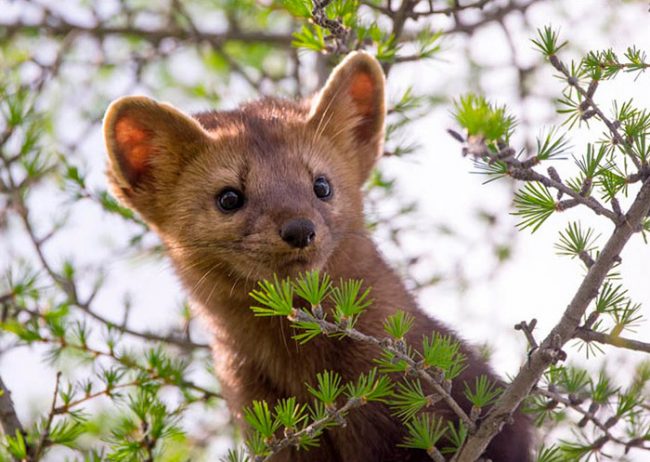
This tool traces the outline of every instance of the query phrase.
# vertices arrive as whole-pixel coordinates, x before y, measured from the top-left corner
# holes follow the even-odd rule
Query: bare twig
[[[53,397],[49,414],[45,423],[33,452],[33,460],[39,460],[43,452],[47,446],[53,420],[56,413],[56,403],[59,392],[61,373],[59,370],[56,375],[56,379]]]
[[[190,42],[194,42],[197,38],[203,41],[222,44],[228,41],[238,41],[250,43],[266,43],[272,45],[289,48],[293,39],[291,34],[254,31],[233,30],[222,33],[203,31],[198,31],[198,36],[195,31],[178,28],[157,28],[147,29],[131,25],[121,26],[113,26],[101,23],[90,26],[74,23],[58,17],[53,21],[44,20],[34,24],[20,20],[10,23],[0,23],[0,32],[5,40],[18,33],[44,33],[56,36],[65,36],[72,32],[84,35],[88,35],[102,39],[109,36],[133,36],[157,44],[168,38]]]

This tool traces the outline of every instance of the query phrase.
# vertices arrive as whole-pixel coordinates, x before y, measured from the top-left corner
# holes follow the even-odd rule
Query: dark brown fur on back
[[[258,101],[229,112],[205,112],[191,118],[172,107],[139,97],[126,98],[113,103],[105,118],[105,135],[110,158],[109,177],[114,192],[124,204],[136,209],[162,238],[179,276],[198,311],[214,332],[215,364],[226,401],[236,418],[254,400],[267,400],[270,404],[293,395],[305,403],[311,400],[304,384],[314,384],[317,373],[328,369],[339,373],[345,381],[352,381],[372,367],[380,352],[377,348],[345,339],[318,337],[302,346],[291,337],[294,333],[286,319],[253,316],[249,294],[259,279],[289,276],[314,268],[327,272],[333,280],[361,279],[372,291],[373,305],[358,319],[358,330],[382,338],[384,319],[400,308],[417,319],[406,340],[416,348],[433,332],[455,335],[450,329],[425,315],[377,250],[364,226],[362,187],[382,149],[385,107],[382,70],[372,57],[357,52],[339,66],[318,98],[311,102],[294,103],[275,99]],[[424,452],[397,447],[405,435],[404,425],[391,415],[386,405],[371,403],[349,413],[346,426],[326,430],[319,447],[305,452],[289,448],[275,456],[274,461],[377,462],[431,460]],[[530,423],[517,413],[490,445],[484,456],[496,462],[526,462],[530,460]],[[453,384],[452,395],[468,413],[471,407],[463,393],[465,381],[472,383],[478,374],[495,375],[470,347],[462,343],[468,366]],[[282,236],[283,227],[297,218],[314,226],[314,240],[298,249]],[[225,190],[238,190],[246,200],[237,211],[220,211],[214,200]],[[315,178],[327,178],[334,190],[330,198],[316,198],[313,188]],[[437,404],[436,414],[455,420],[455,416],[444,404]]]

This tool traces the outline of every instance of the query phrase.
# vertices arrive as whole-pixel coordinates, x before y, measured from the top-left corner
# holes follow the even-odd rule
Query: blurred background
[[[101,121],[109,101],[124,95],[143,94],[171,103],[187,112],[229,108],[264,95],[301,99],[316,92],[333,65],[350,49],[349,41],[323,37],[323,30],[307,21],[310,11],[302,1],[168,0],[150,3],[142,0],[0,0],[0,69],[2,152],[0,199],[0,295],[18,284],[25,292],[19,316],[3,312],[3,321],[16,317],[0,331],[0,376],[11,393],[22,424],[36,423],[50,409],[58,371],[62,371],[61,382],[84,397],[85,382],[101,382],[110,367],[129,367],[111,357],[112,343],[145,363],[151,348],[183,365],[182,380],[163,378],[160,392],[163,402],[178,412],[177,454],[191,454],[190,460],[214,460],[239,441],[223,403],[204,391],[218,393],[219,385],[211,375],[208,333],[193,315],[157,239],[136,217],[116,204],[107,191]],[[540,338],[556,323],[584,274],[577,262],[556,256],[553,245],[568,220],[580,219],[599,230],[605,240],[612,225],[575,210],[553,217],[536,234],[516,229],[517,218],[509,214],[515,186],[507,180],[486,184],[446,129],[456,129],[451,112],[452,102],[470,90],[506,106],[519,119],[511,145],[533,152],[537,136],[563,120],[556,110],[562,86],[531,42],[538,28],[552,24],[569,43],[561,52],[566,63],[590,51],[610,47],[621,52],[629,46],[650,50],[648,1],[581,0],[572,2],[547,0],[439,1],[415,2],[415,14],[400,18],[400,2],[363,1],[333,3],[345,25],[354,23],[359,45],[378,55],[388,72],[389,124],[385,155],[368,187],[367,219],[378,245],[404,277],[426,311],[451,325],[461,336],[484,350],[499,375],[514,375],[526,357],[527,341],[512,325],[536,317]],[[111,431],[128,405],[126,384],[121,398],[102,393],[80,405],[92,425],[78,444],[80,451],[56,447],[45,460],[81,457],[92,449],[111,451]],[[621,271],[631,299],[649,305],[650,252],[639,237],[625,249]],[[577,346],[569,351],[571,361],[593,372],[605,367],[623,382],[641,358],[637,353],[605,347],[606,354],[589,354]],[[614,98],[648,108],[648,76],[605,82],[599,92],[601,106],[609,109]],[[31,342],[16,325],[35,323],[34,329],[52,328],[42,313],[53,312],[81,348],[72,351],[53,333]],[[572,152],[583,152],[586,141],[597,141],[602,128],[582,126],[571,136]],[[542,431],[543,442],[551,443],[563,432],[559,424]],[[576,169],[570,155],[554,164],[561,175]],[[611,452],[614,460],[643,460],[642,455]],[[637,338],[650,339],[648,324],[638,325]],[[186,460],[168,449],[160,460]],[[9,193],[11,182],[21,182],[20,195]]]

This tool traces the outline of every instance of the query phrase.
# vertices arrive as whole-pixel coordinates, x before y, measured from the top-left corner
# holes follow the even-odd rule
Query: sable
[[[349,339],[318,337],[303,346],[294,341],[287,319],[254,317],[249,293],[263,277],[290,276],[315,268],[331,274],[332,279],[363,279],[365,287],[372,287],[373,304],[359,319],[356,329],[372,336],[383,337],[383,320],[400,308],[417,319],[406,340],[416,347],[431,331],[458,336],[447,327],[423,314],[402,282],[383,259],[364,227],[362,187],[382,151],[385,117],[384,77],[378,62],[368,54],[359,52],[350,54],[334,71],[323,89],[313,101],[293,102],[268,98],[229,112],[207,112],[191,117],[171,106],[142,97],[125,97],[111,104],[105,118],[104,131],[109,157],[108,177],[114,193],[124,204],[138,211],[164,242],[176,270],[195,307],[214,332],[215,365],[229,407],[236,417],[253,400],[275,401],[292,395],[303,401],[310,399],[304,383],[313,383],[318,372],[333,369],[349,382],[370,369],[380,352],[376,345],[354,343]],[[273,459],[279,461],[430,461],[425,452],[396,447],[404,439],[404,427],[383,404],[369,404],[348,414],[346,428],[327,429],[318,448],[304,452],[287,447]],[[486,450],[483,456],[498,462],[525,462],[530,460],[530,423],[517,412]],[[464,394],[463,381],[474,382],[474,377],[483,374],[496,377],[469,345],[462,344],[468,365],[452,387],[452,396],[468,414],[471,406]],[[436,413],[454,420],[455,414],[442,402],[436,403]]]

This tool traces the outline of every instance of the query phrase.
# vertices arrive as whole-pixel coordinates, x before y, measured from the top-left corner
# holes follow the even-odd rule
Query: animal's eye
[[[332,194],[332,188],[328,180],[323,176],[319,176],[314,182],[313,189],[316,196],[322,200],[326,200],[330,198]]]
[[[243,206],[245,199],[243,193],[235,189],[231,188],[227,188],[222,191],[216,196],[216,201],[218,208],[224,212],[233,212],[239,209]]]

